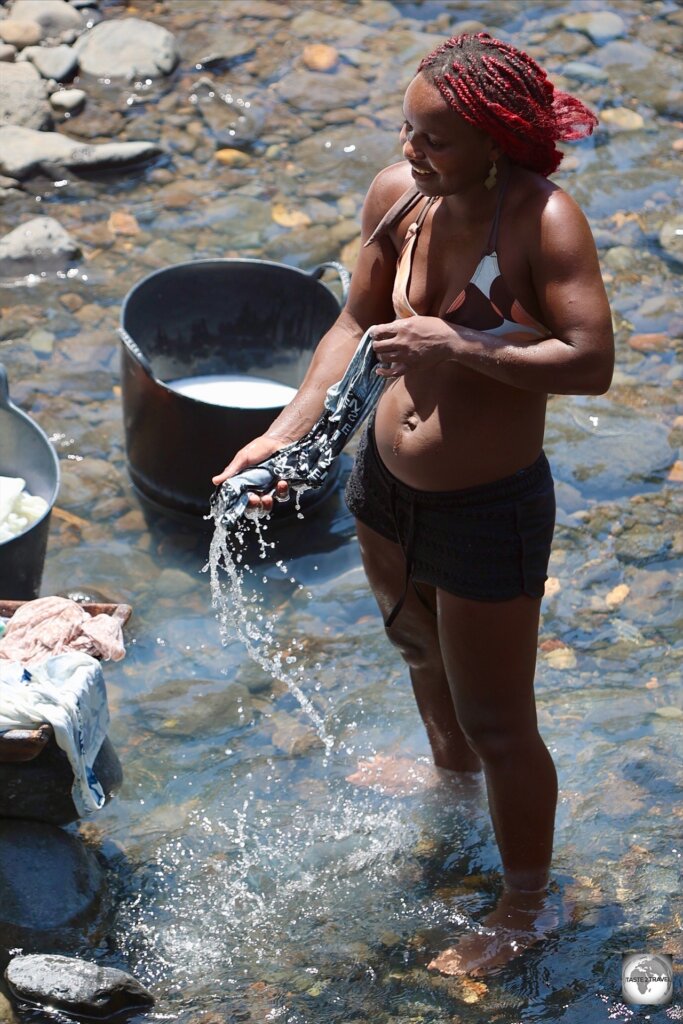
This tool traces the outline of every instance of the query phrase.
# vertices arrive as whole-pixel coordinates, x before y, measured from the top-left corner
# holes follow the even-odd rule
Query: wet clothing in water
[[[535,598],[543,596],[555,519],[555,501],[552,475],[544,453],[529,467],[503,479],[470,488],[447,491],[428,491],[412,488],[396,478],[381,461],[374,439],[374,415],[360,441],[353,470],[346,485],[346,502],[353,516],[386,538],[401,545],[406,561],[406,590],[385,623],[390,626],[403,605],[410,581],[426,583],[461,597],[485,601],[509,600],[523,593]]]
[[[367,330],[361,339],[342,379],[327,390],[323,412],[312,428],[299,440],[283,448],[259,464],[225,481],[215,492],[211,501],[210,518],[229,529],[235,528],[248,509],[249,493],[268,494],[274,489],[278,480],[287,480],[295,490],[321,487],[334,461],[374,408],[385,381],[375,371],[378,361],[373,349],[371,332]]]
[[[400,544],[406,560],[405,591],[385,622],[388,627],[395,620],[405,600],[411,581],[420,599],[427,604],[414,582],[423,582],[465,598],[488,601],[508,600],[525,593],[533,597],[543,596],[555,519],[555,502],[552,476],[544,452],[531,466],[505,478],[476,487],[450,491],[426,491],[408,487],[384,466],[374,440],[374,414],[359,446],[356,461],[346,489],[347,505],[356,518],[388,539]],[[501,274],[496,247],[507,180],[502,182],[486,249],[469,283],[452,301],[442,318],[449,323],[516,340],[535,340],[548,336],[549,331],[528,314],[512,295]],[[408,229],[398,259],[392,299],[397,317],[417,315],[408,298],[413,260],[422,225],[438,197],[429,197]],[[424,198],[416,188],[411,188],[393,205],[367,241],[366,246],[397,223]]]

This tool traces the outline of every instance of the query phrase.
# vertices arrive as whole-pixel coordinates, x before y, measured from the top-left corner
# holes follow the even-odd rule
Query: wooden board
[[[110,604],[90,602],[78,602],[80,606],[89,614],[93,616],[100,614],[117,615],[123,624],[127,623],[132,613],[131,606],[124,604]],[[14,613],[21,607],[29,602],[25,601],[11,600],[4,600],[0,599],[0,617],[11,618]]]

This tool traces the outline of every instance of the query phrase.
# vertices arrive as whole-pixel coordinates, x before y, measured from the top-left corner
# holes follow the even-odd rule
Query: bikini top
[[[469,282],[451,303],[442,318],[456,325],[520,341],[549,337],[549,330],[527,313],[517,299],[513,297],[501,274],[496,249],[499,223],[507,181],[502,183],[486,249]],[[417,315],[409,301],[408,294],[415,250],[420,231],[428,213],[439,197],[429,197],[414,222],[409,225],[397,263],[392,300],[396,315],[401,318]],[[365,244],[366,246],[385,233],[420,202],[423,197],[416,187],[412,187],[400,197],[383,218]]]

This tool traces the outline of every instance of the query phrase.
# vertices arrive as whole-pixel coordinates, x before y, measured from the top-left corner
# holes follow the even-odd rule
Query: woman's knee
[[[421,669],[436,666],[442,667],[442,661],[436,629],[429,629],[424,620],[413,623],[405,617],[401,624],[397,622],[386,629],[386,635],[393,646],[398,649],[407,665],[414,669]]]
[[[469,714],[458,711],[458,720],[469,744],[485,764],[504,762],[519,757],[527,757],[542,740],[540,736],[535,722],[519,723],[515,724],[493,721],[487,717]]]

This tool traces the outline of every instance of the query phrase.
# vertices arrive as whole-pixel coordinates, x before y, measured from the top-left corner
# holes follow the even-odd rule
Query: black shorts
[[[362,436],[346,490],[346,505],[356,518],[385,537],[400,544],[406,557],[407,569],[406,578],[434,586],[461,597],[485,601],[503,601],[525,594],[536,598],[543,597],[555,520],[555,497],[551,471],[544,453],[530,466],[510,476],[479,486],[453,491],[429,491],[414,489],[395,478],[381,461],[375,444],[373,418]]]

